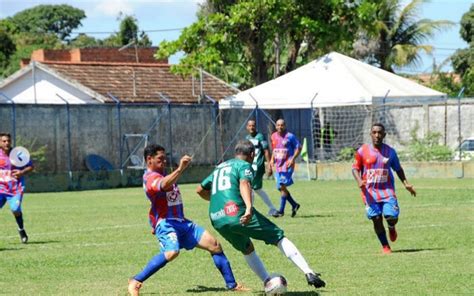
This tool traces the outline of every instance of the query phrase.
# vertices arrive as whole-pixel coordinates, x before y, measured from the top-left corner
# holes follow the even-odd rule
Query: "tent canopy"
[[[406,104],[411,103],[422,103],[443,101],[447,98],[446,94],[436,91],[394,74],[335,52],[332,52],[295,70],[277,78],[224,99],[219,102],[219,107],[223,109],[238,108],[251,109],[257,107],[264,109],[304,109],[318,107],[346,106],[355,105],[368,105],[379,102],[390,103],[394,102]]]

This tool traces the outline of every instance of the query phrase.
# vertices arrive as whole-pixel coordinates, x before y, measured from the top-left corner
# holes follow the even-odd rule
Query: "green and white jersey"
[[[255,157],[252,166],[255,172],[258,169],[263,169],[264,172],[264,163],[265,159],[264,150],[269,148],[268,142],[267,141],[263,134],[258,132],[254,137],[249,134],[246,137],[247,140],[251,141],[255,148]]]
[[[213,173],[201,182],[201,186],[205,189],[211,191],[211,196],[210,200],[209,213],[211,221],[214,227],[218,227],[230,224],[239,224],[239,219],[244,213],[246,208],[242,197],[241,197],[239,188],[241,180],[247,180],[252,183],[254,172],[250,164],[246,161],[234,158],[219,165],[213,172]]]

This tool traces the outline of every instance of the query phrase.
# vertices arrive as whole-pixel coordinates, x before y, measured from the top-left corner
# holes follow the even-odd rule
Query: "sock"
[[[229,289],[234,289],[237,285],[231,268],[230,263],[227,258],[223,252],[220,253],[212,255],[213,260],[215,264],[215,265],[222,275],[226,283],[226,287]]]
[[[252,253],[248,255],[244,255],[244,257],[247,262],[247,263],[252,270],[262,281],[263,283],[268,277],[268,273],[263,264],[263,263],[254,250]]]
[[[311,269],[306,261],[295,245],[288,239],[285,237],[278,242],[278,247],[283,254],[291,261],[302,271],[306,274],[309,273],[313,273],[315,272]]]
[[[269,197],[264,190],[260,189],[254,191],[261,197],[261,198],[263,202],[267,205],[270,210],[276,210]]]
[[[283,214],[285,209],[286,203],[286,196],[281,195],[283,196],[281,196],[280,204],[280,208],[279,212]]]
[[[287,196],[288,202],[291,204],[292,208],[295,208],[297,204],[296,202],[291,195],[291,194]]]
[[[383,247],[384,246],[389,246],[389,244],[386,236],[386,232],[385,231],[379,234],[377,234],[377,236],[379,240]]]
[[[168,262],[165,257],[164,253],[160,253],[151,259],[146,266],[140,273],[135,276],[134,275],[134,279],[140,282],[143,282],[160,269],[165,266]]]
[[[23,217],[21,213],[19,216],[15,216],[15,217],[19,230],[23,230],[24,226]]]

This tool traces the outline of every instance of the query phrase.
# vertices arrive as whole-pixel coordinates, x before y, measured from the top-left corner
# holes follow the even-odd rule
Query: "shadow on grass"
[[[197,293],[214,292],[225,292],[228,290],[224,288],[211,287],[203,286],[200,285],[192,289],[188,289],[186,292],[193,293]]]
[[[58,243],[61,241],[52,240],[49,240],[45,241],[28,241],[27,245],[34,245],[51,244]]]
[[[299,215],[297,214],[294,218],[303,218],[301,219],[310,218],[330,218],[335,216],[331,214],[322,215],[322,214],[305,215]]]
[[[7,251],[14,251],[22,249],[20,248],[4,248],[0,247],[0,252]]]
[[[411,253],[427,251],[434,251],[445,250],[445,248],[420,248],[418,249],[408,249],[392,250],[392,253]]]

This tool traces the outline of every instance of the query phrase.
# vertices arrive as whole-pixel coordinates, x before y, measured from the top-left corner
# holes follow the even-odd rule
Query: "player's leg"
[[[389,233],[389,237],[392,242],[396,241],[396,240],[398,236],[395,226],[397,223],[400,210],[398,204],[397,199],[393,198],[391,198],[386,202],[384,203],[383,208],[383,214],[387,222],[388,226]]]
[[[291,170],[286,171],[288,172],[282,172],[278,173],[278,176],[276,176],[278,179],[279,188],[281,195],[281,200],[280,211],[283,215],[284,209],[287,201],[291,204],[292,208],[292,212],[291,216],[294,217],[299,209],[301,205],[297,203],[291,195],[287,188],[293,184],[293,180],[292,177],[293,171]]]
[[[174,259],[179,255],[180,246],[178,238],[179,236],[178,230],[175,229],[175,225],[165,220],[159,223],[156,229],[155,235],[157,238],[161,246],[161,250],[159,254],[153,257],[147,264],[142,271],[129,280],[128,290],[131,295],[138,295],[138,294],[143,282]]]
[[[382,246],[383,253],[391,253],[390,245],[389,245],[383,223],[383,219],[382,215],[383,211],[383,203],[373,202],[375,203],[366,204],[366,212],[367,216],[373,223],[374,231],[378,238]]]
[[[24,223],[21,206],[22,200],[23,195],[20,193],[16,194],[16,195],[8,197],[7,198],[10,208],[18,226],[18,230],[20,237],[22,243],[27,243],[28,241],[28,237],[26,232],[24,229]]]
[[[269,277],[269,275],[263,263],[260,258],[257,254],[254,247],[253,243],[250,241],[250,245],[248,246],[246,250],[242,251],[244,258],[251,269],[261,280],[261,281],[265,283],[265,282]]]
[[[277,211],[275,207],[271,201],[268,195],[264,190],[260,188],[261,189],[255,189],[254,191],[260,196],[262,200],[267,206],[269,208],[268,215],[275,217],[279,217],[281,216],[279,212],[280,211]]]
[[[205,250],[209,251],[213,259],[215,266],[219,270],[225,281],[227,289],[236,289],[241,290],[242,287],[238,285],[233,274],[230,263],[224,253],[220,244],[214,236],[213,236],[207,231],[203,229],[203,231],[198,242],[197,247]],[[196,225],[195,229],[200,228],[202,227]],[[195,230],[194,232],[195,234],[199,231]]]

